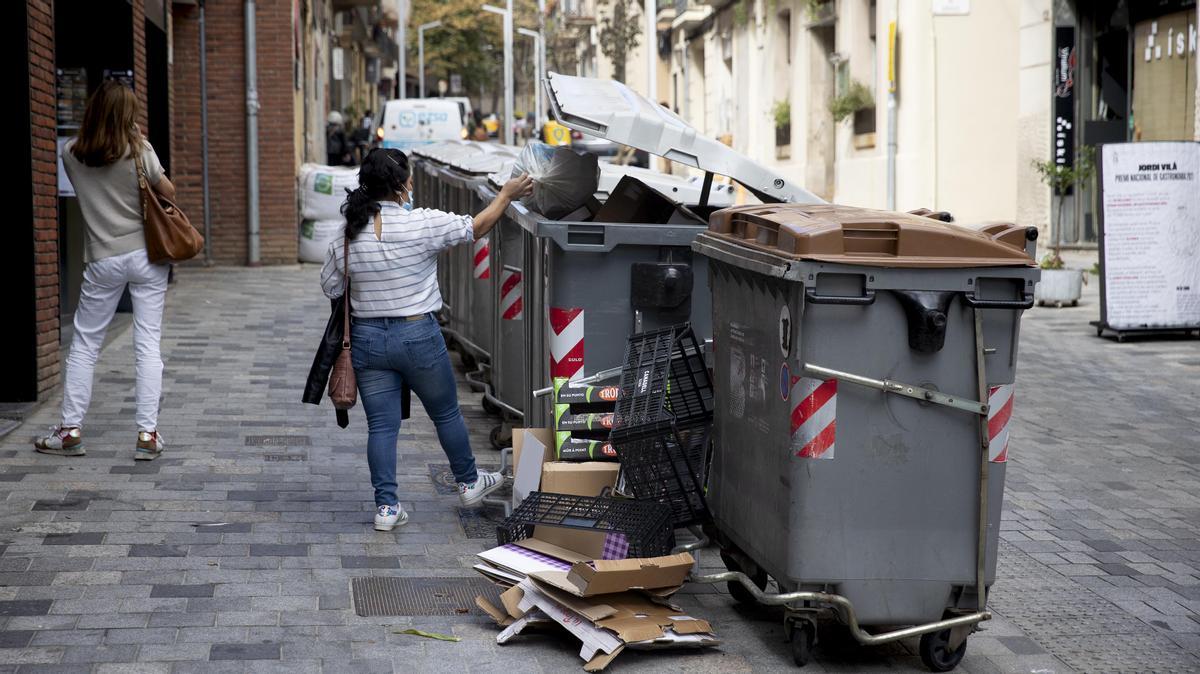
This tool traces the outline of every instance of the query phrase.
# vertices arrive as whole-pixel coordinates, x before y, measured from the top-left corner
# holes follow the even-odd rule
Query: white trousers
[[[136,363],[136,422],[139,430],[156,431],[162,385],[163,365],[160,354],[161,327],[169,270],[167,264],[151,264],[144,249],[125,254],[104,258],[88,264],[84,272],[79,302],[74,315],[74,334],[66,365],[61,424],[65,427],[80,427],[90,402],[95,368],[107,331],[125,287],[129,287],[133,305],[134,329],[133,335]]]

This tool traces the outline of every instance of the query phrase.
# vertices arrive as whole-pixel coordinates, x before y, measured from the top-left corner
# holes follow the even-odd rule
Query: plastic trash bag
[[[579,153],[565,146],[554,147],[540,142],[533,141],[528,143],[521,151],[513,167],[513,178],[527,172],[535,183],[533,194],[522,199],[522,203],[530,209],[552,219],[562,217],[583,206],[597,189],[600,174],[597,157],[589,153]]]

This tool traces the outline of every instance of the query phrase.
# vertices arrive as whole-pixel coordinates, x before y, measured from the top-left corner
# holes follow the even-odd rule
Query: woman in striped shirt
[[[438,253],[451,246],[467,244],[490,231],[512,201],[532,192],[532,180],[524,175],[505,184],[494,201],[474,217],[411,207],[412,183],[408,157],[398,149],[375,149],[365,158],[359,172],[359,188],[349,193],[341,211],[346,219],[345,235],[331,242],[322,273],[322,288],[330,299],[341,296],[344,286],[344,239],[349,238],[352,360],[368,424],[368,459],[377,510],[374,521],[375,530],[388,531],[407,522],[408,516],[398,501],[396,475],[396,444],[401,421],[401,390],[406,383],[417,396],[436,426],[438,436],[458,483],[460,500],[465,507],[475,505],[502,484],[501,474],[477,470],[457,398],[456,383],[444,340],[434,315],[443,305],[436,278]]]

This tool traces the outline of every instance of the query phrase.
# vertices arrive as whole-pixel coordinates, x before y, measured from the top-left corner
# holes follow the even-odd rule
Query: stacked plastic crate
[[[681,527],[704,523],[711,519],[704,493],[713,415],[713,386],[699,345],[689,325],[682,325],[634,335],[629,338],[611,435],[611,442],[621,463],[623,490],[639,500],[663,503],[670,507],[673,527]]]

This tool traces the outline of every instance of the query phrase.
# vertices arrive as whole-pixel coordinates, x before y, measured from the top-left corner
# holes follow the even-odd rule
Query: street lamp
[[[541,93],[543,74],[543,64],[540,58],[542,51],[542,36],[540,32],[524,28],[518,28],[518,33],[532,38],[534,42],[535,80],[534,94],[535,98],[535,125],[540,124],[543,118],[542,100]]]
[[[424,50],[424,34],[426,30],[430,30],[442,26],[442,20],[436,20],[431,22],[423,24],[418,27],[419,45],[419,98],[425,98],[425,73]]]
[[[513,90],[514,86],[512,64],[513,52],[512,0],[507,0],[507,5],[505,9],[486,4],[482,6],[483,11],[501,15],[503,19],[504,59],[504,113],[503,118],[504,144],[513,145]]]

